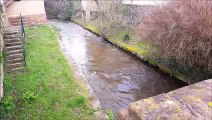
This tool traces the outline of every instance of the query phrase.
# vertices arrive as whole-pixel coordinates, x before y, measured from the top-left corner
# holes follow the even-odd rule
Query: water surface
[[[76,63],[83,73],[88,80],[94,92],[100,101],[101,105],[104,109],[112,109],[116,114],[118,110],[125,107],[130,103],[137,100],[146,98],[170,91],[176,89],[185,85],[177,80],[147,64],[119,49],[92,33],[73,23],[67,23],[55,21],[49,21],[49,23],[61,29],[61,40],[64,41],[68,53],[72,58],[74,63]]]

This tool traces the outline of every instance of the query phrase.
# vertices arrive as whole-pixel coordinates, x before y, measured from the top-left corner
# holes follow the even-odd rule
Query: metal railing
[[[20,20],[21,34],[21,39],[23,52],[24,62],[25,67],[26,66],[26,62],[25,53],[25,32],[23,23],[23,19],[20,13]]]

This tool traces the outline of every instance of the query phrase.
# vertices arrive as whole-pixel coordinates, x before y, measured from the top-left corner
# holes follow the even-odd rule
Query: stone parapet
[[[132,103],[127,107],[126,108],[121,110],[118,114],[118,120],[171,120],[179,119],[188,120],[211,120],[212,116],[212,79],[208,80],[207,80],[191,85],[172,91],[168,93],[161,94],[147,99],[140,100],[136,102]]]

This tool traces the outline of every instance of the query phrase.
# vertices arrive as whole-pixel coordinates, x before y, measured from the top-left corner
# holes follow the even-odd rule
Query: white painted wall
[[[26,15],[41,14],[45,14],[44,0],[23,0],[21,1],[15,1],[7,7],[6,12],[7,16],[15,16],[20,15],[21,12],[22,15]]]

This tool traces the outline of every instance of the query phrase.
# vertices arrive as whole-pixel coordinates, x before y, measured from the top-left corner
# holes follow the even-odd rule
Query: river
[[[66,46],[68,54],[77,65],[80,69],[88,81],[95,94],[98,98],[103,108],[112,110],[116,114],[118,110],[125,107],[130,103],[135,101],[171,91],[172,90],[185,86],[185,84],[176,79],[171,77],[168,75],[163,73],[157,69],[143,62],[134,56],[125,52],[104,40],[100,37],[94,34],[71,22],[60,22],[55,20],[53,21],[49,21],[49,24],[53,25],[61,30],[60,33],[62,41],[68,41],[68,45],[67,43]]]

